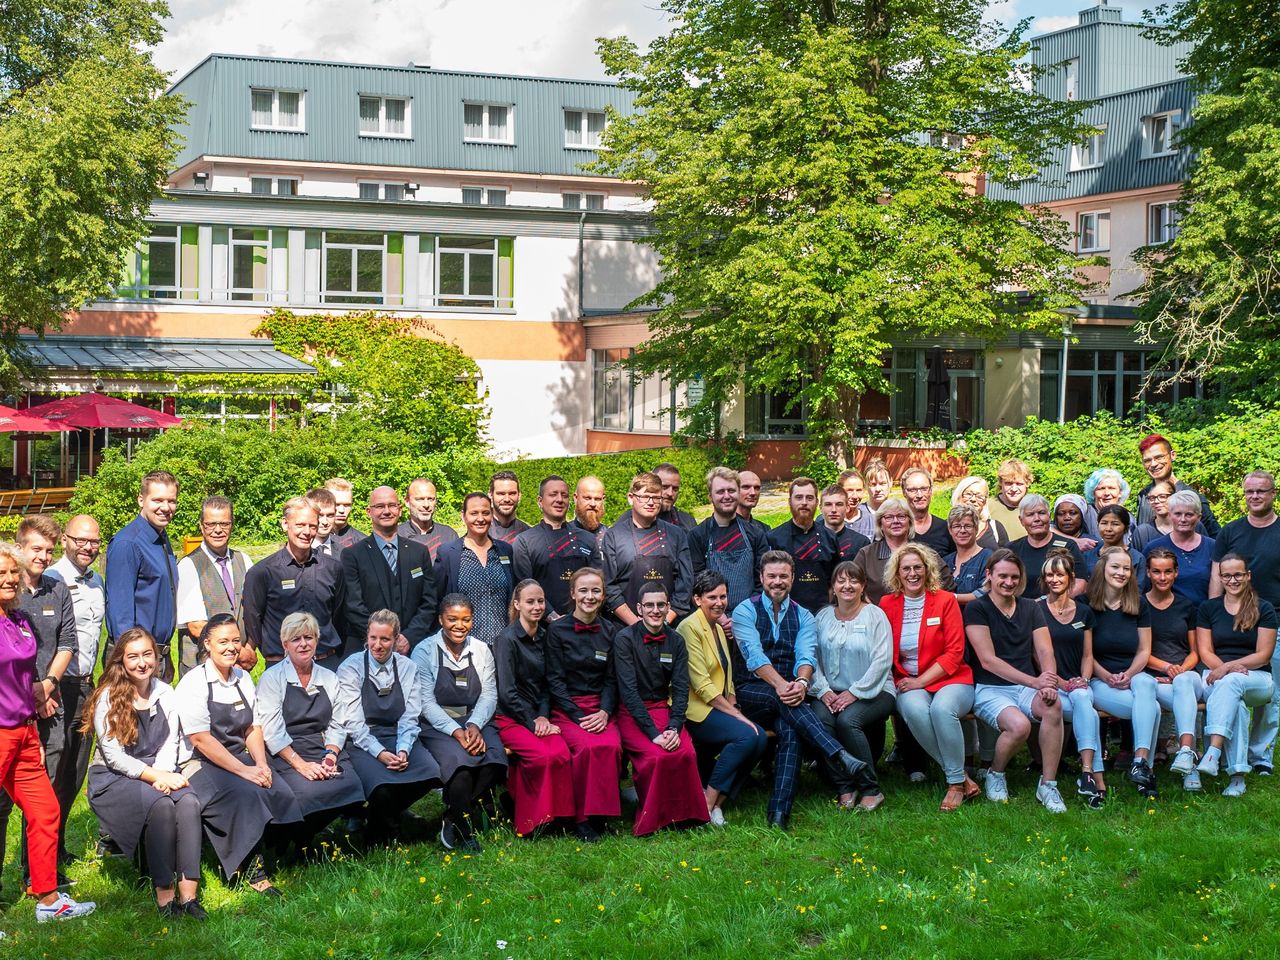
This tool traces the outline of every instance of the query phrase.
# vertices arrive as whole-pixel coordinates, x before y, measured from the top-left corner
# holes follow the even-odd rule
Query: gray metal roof
[[[595,158],[595,150],[565,148],[563,109],[602,111],[609,106],[624,114],[634,111],[634,94],[611,83],[443,71],[417,66],[397,67],[215,54],[207,58],[176,82],[171,89],[191,101],[187,122],[178,128],[185,140],[176,164],[178,168],[203,155],[381,166],[385,165],[492,172],[580,174],[579,165]],[[250,88],[303,91],[305,132],[253,130],[250,124]],[[359,135],[358,102],[361,94],[410,98],[410,139]],[[463,103],[467,101],[514,105],[514,144],[466,143],[463,139]]]
[[[41,339],[31,336],[21,336],[19,341],[38,367],[53,370],[122,371],[145,373],[192,374],[196,373],[287,374],[315,373],[314,367],[277,350],[271,341],[254,340],[51,336]]]

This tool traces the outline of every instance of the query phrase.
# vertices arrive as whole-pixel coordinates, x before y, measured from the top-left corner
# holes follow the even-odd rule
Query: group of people
[[[0,782],[27,816],[22,860],[41,920],[91,912],[65,894],[66,815],[84,783],[105,843],[140,862],[166,915],[203,918],[197,887],[206,840],[224,874],[272,896],[271,865],[308,852],[335,820],[368,844],[396,839],[417,800],[438,787],[445,809],[438,839],[447,848],[479,853],[478,827],[505,802],[518,835],[565,830],[590,843],[633,802],[635,836],[674,826],[718,824],[774,741],[768,825],[787,829],[806,757],[815,760],[841,808],[872,812],[886,801],[876,772],[892,723],[895,753],[915,783],[936,763],[946,784],[940,809],[951,812],[979,796],[1006,801],[1008,763],[1031,740],[1040,802],[1053,813],[1066,810],[1056,778],[1065,745],[1080,755],[1077,792],[1091,808],[1106,800],[1104,719],[1128,722],[1127,776],[1144,795],[1155,796],[1163,710],[1172,711],[1171,767],[1190,791],[1226,769],[1228,797],[1245,793],[1245,774],[1269,774],[1278,716],[1271,674],[1280,598],[1280,536],[1272,475],[1258,470],[1244,477],[1245,516],[1220,528],[1203,497],[1174,476],[1170,443],[1153,434],[1139,445],[1150,480],[1128,512],[1129,485],[1115,470],[1096,470],[1083,492],[1045,500],[1020,461],[1001,463],[996,497],[980,476],[957,483],[947,519],[930,514],[934,482],[926,470],[909,468],[897,482],[878,461],[825,487],[801,476],[789,484],[789,519],[771,530],[754,516],[762,484],[757,474],[717,466],[705,477],[712,514],[700,522],[677,507],[681,473],[667,463],[630,481],[625,512],[607,526],[601,480],[545,477],[536,491],[541,520],[532,528],[518,519],[519,478],[505,470],[462,502],[463,535],[436,521],[437,488],[426,478],[368,493],[369,535],[352,527],[353,486],[338,478],[283,505],[284,547],[255,563],[233,547],[234,507],[221,496],[201,504],[201,545],[179,560],[166,533],[180,493],[172,475],[154,471],[141,480],[138,516],[108,543],[104,579],[94,569],[103,541],[94,518],[25,517],[15,543],[0,546]],[[105,626],[102,677],[92,682]]]

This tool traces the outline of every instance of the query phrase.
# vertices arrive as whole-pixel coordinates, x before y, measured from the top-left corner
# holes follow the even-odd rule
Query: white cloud
[[[605,77],[595,53],[596,37],[626,35],[643,46],[664,30],[665,16],[653,0],[358,0],[227,0],[213,5],[204,0],[172,0],[167,36],[155,52],[156,64],[176,77],[213,52],[384,64],[425,63],[437,68],[593,79]]]
[[[1035,19],[1030,27],[1030,35],[1035,36],[1078,25],[1078,16],[1072,15],[1059,15],[1057,16],[1042,16]]]

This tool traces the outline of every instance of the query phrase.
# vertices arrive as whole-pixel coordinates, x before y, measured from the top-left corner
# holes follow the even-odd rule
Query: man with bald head
[[[379,610],[392,610],[398,617],[402,628],[397,640],[397,651],[406,655],[433,631],[436,615],[436,600],[430,555],[425,545],[400,534],[398,529],[402,506],[396,489],[382,485],[371,492],[366,510],[371,524],[372,534],[342,551],[340,557],[346,589],[346,622],[347,654],[364,647],[370,615]]]
[[[758,474],[749,470],[739,470],[738,515],[749,528],[764,533],[767,537],[771,529],[761,521],[753,518],[752,513],[757,505],[761,494],[762,482]]]
[[[604,517],[606,493],[604,485],[600,478],[589,474],[578,481],[575,488],[574,503],[574,519],[568,523],[580,532],[593,538],[597,543],[605,528]]]
[[[410,518],[398,526],[398,535],[402,538],[414,541],[426,547],[433,564],[440,547],[447,542],[458,539],[458,533],[452,528],[434,521],[434,517],[437,507],[437,488],[432,481],[420,477],[411,482],[406,491],[406,503]]]

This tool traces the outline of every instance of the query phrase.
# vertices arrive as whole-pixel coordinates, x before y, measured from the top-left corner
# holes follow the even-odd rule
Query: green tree
[[[895,337],[957,331],[991,339],[1017,328],[1057,328],[1060,309],[1077,303],[1080,288],[1063,221],[1017,204],[985,200],[975,184],[1031,176],[1054,147],[1083,137],[1078,104],[1055,103],[1029,91],[1032,75],[1020,29],[1005,37],[982,23],[984,0],[921,4],[910,0],[787,0],[747,5],[738,0],[665,0],[674,29],[642,52],[626,39],[600,40],[600,54],[610,74],[637,93],[637,114],[613,118],[596,171],[643,182],[652,203],[662,281],[637,303],[652,306],[651,337],[635,354],[635,367],[701,383],[704,390],[690,411],[696,429],[714,433],[719,409],[742,387],[802,396],[810,412],[809,435],[837,461],[849,462],[851,433],[864,392],[888,389],[880,364]]]
[[[1248,397],[1274,404],[1280,397],[1280,188],[1280,6],[1255,0],[1182,0],[1157,12],[1166,19],[1156,34],[1195,44],[1181,65],[1192,77],[1199,94],[1192,123],[1183,128],[1179,142],[1194,153],[1182,194],[1180,231],[1170,244],[1141,251],[1138,258],[1148,270],[1148,281],[1137,293],[1143,300],[1139,327],[1149,339],[1168,343],[1167,353],[1185,375],[1218,380],[1228,397]]]
[[[181,99],[165,94],[166,76],[153,65],[148,47],[160,41],[167,5],[161,0],[7,0],[0,8],[0,343],[5,347],[2,373],[11,377],[22,362],[15,339],[19,331],[57,329],[64,313],[109,292],[119,279],[121,253],[135,245],[144,232],[143,220],[170,167],[178,141],[171,127],[183,114]]]

